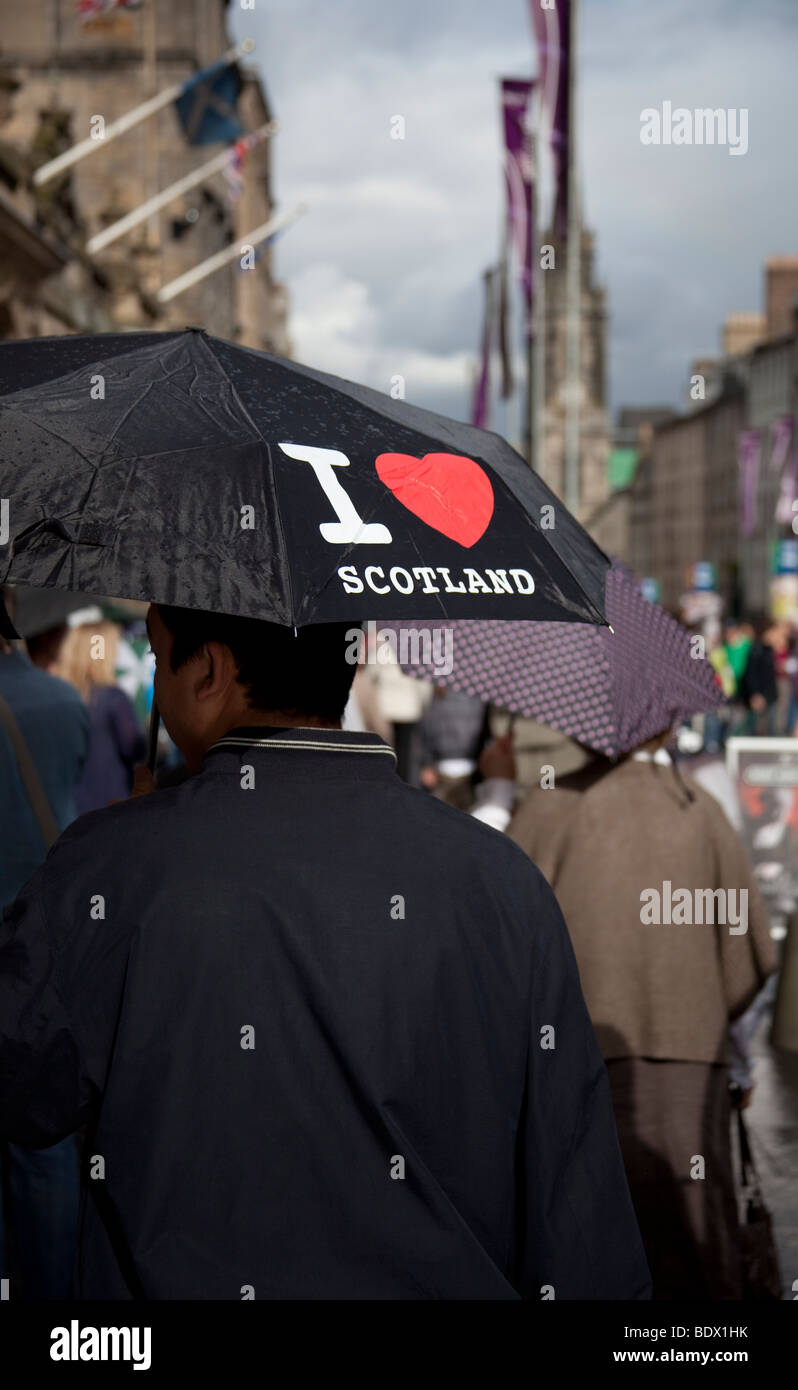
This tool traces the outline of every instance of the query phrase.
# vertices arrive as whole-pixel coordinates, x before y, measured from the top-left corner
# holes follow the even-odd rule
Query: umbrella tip
[[[613,627],[609,624],[607,624],[609,632],[613,635],[614,635],[614,631]]]

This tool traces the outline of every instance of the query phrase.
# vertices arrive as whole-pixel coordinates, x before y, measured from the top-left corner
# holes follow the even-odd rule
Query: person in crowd
[[[777,695],[773,720],[773,733],[782,737],[788,730],[788,725],[791,685],[789,669],[790,665],[790,628],[788,623],[780,619],[771,623],[766,632],[766,640],[773,653],[773,657]]]
[[[75,790],[75,801],[78,814],[104,807],[113,800],[127,798],[132,788],[134,767],[146,755],[146,737],[139,723],[131,700],[115,683],[116,660],[120,631],[115,623],[104,621],[98,608],[96,618],[71,625],[62,645],[54,671],[77,689],[87,706],[90,720],[89,750],[81,778]]]
[[[347,659],[348,623],[293,630],[247,619],[152,605],[148,621],[156,661],[155,696],[166,726],[194,775],[186,782],[83,817],[68,829],[6,915],[0,936],[0,1131],[17,1142],[47,1144],[87,1122],[92,1153],[104,1156],[104,1181],[89,1182],[82,1229],[79,1296],[86,1298],[636,1299],[649,1297],[649,1277],[619,1151],[606,1072],[583,1001],[567,930],[546,880],[512,841],[397,778],[392,750],[375,735],[340,729],[355,667]]]
[[[780,638],[780,628],[765,619],[759,619],[754,627],[755,635],[750,647],[745,667],[739,682],[739,692],[747,713],[737,733],[746,736],[754,733],[775,736],[776,730],[778,691],[774,648]]]
[[[70,686],[34,665],[27,655],[0,636],[0,908],[11,903],[45,857],[48,845],[75,817],[74,793],[88,748],[88,718],[80,698]],[[69,1297],[76,1251],[79,1193],[78,1152],[74,1135],[78,1121],[61,1133],[28,1137],[0,1134],[0,1278],[9,1278],[12,1297],[61,1300]],[[14,1050],[6,1030],[12,1014],[0,1007],[0,1049],[9,1049],[10,1085],[14,1086]],[[35,988],[28,998],[30,1028],[37,1029],[40,1019]],[[13,617],[13,594],[7,587],[3,595],[9,616]]]
[[[481,699],[443,686],[436,686],[434,697],[423,714],[419,727],[422,766],[420,783],[435,795],[462,810],[468,810],[473,800],[473,781],[479,757],[486,740],[487,722],[487,707]]]
[[[725,630],[725,653],[733,675],[736,689],[739,690],[746,667],[750,650],[754,639],[754,630],[750,623],[733,618],[726,623]]]
[[[733,1299],[741,1297],[741,1260],[731,1152],[728,1056],[729,1024],[746,1010],[777,965],[768,920],[742,845],[719,805],[701,788],[683,781],[665,746],[671,735],[664,733],[615,764],[597,756],[584,769],[552,788],[530,792],[510,823],[509,834],[536,861],[553,888],[569,925],[587,1005],[607,1064],[622,1151],[652,1273],[655,1299]],[[493,774],[512,772],[506,757],[501,767],[494,754]]]
[[[419,722],[432,696],[432,689],[428,682],[417,680],[405,674],[397,660],[381,661],[373,669],[373,677],[376,688],[379,717],[391,728],[391,742],[396,756],[398,776],[413,786],[419,785],[421,763],[420,756]]]
[[[788,647],[786,659],[784,663],[784,671],[789,683],[789,696],[785,729],[785,734],[793,738],[798,732],[798,628],[792,623],[789,627]]]
[[[712,647],[709,653],[709,660],[715,673],[716,680],[721,689],[727,703],[717,709],[707,712],[704,716],[704,746],[708,753],[715,754],[724,748],[732,716],[731,703],[734,699],[737,689],[737,681],[729,656],[728,648],[725,642],[717,641]]]
[[[390,721],[384,716],[380,700],[379,667],[376,657],[377,643],[370,634],[364,633],[362,647],[357,661],[352,686],[342,719],[342,728],[353,731],[376,733],[386,742],[392,742],[392,727]]]
[[[57,674],[56,668],[61,648],[68,632],[67,624],[62,622],[49,627],[27,637],[25,643],[29,657],[33,665],[42,670]]]

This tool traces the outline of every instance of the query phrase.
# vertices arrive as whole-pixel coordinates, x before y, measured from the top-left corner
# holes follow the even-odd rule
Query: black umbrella
[[[51,629],[65,624],[72,613],[87,607],[90,601],[86,595],[51,589],[41,589],[19,585],[14,592],[14,625],[20,637],[28,639],[38,636]]]
[[[373,390],[188,329],[180,332],[65,337],[0,344],[0,497],[8,499],[9,541],[0,551],[0,578],[20,583],[195,607],[292,624],[377,618],[498,617],[602,622],[606,558],[543,482],[500,437],[406,404]]]

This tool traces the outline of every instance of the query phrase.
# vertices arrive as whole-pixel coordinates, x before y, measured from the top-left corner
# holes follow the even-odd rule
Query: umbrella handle
[[[160,715],[157,705],[153,699],[151,708],[148,733],[147,766],[154,776],[157,757],[158,735],[160,723]]]

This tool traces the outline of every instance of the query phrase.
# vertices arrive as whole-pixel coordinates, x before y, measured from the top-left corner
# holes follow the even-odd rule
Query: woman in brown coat
[[[697,786],[683,783],[665,750],[666,734],[613,765],[600,758],[555,788],[532,791],[514,817],[508,832],[539,866],[554,889],[570,931],[586,1002],[607,1064],[622,1152],[653,1279],[655,1299],[739,1299],[742,1289],[731,1151],[727,1056],[728,1024],[746,1009],[777,964],[768,922],[741,843],[717,803]]]

